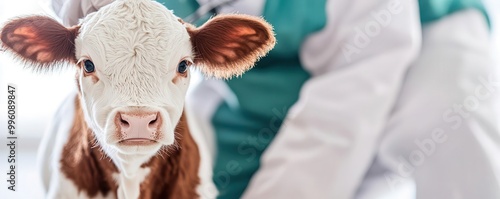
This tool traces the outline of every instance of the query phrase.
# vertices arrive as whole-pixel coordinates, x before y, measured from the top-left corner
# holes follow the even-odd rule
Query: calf
[[[7,23],[1,30],[2,47],[36,69],[44,71],[67,65],[75,65],[78,91],[66,106],[66,111],[54,129],[58,129],[49,139],[56,143],[50,146],[53,173],[50,178],[47,198],[166,198],[183,199],[214,197],[202,192],[212,186],[210,163],[201,160],[208,160],[202,141],[196,133],[190,131],[184,108],[184,101],[190,78],[189,66],[200,70],[206,77],[227,78],[240,75],[250,68],[259,57],[263,56],[274,46],[275,40],[271,26],[259,18],[241,15],[218,15],[198,28],[184,22],[161,4],[148,0],[118,0],[84,18],[78,26],[67,28],[50,18],[42,16],[31,16],[15,19]]]

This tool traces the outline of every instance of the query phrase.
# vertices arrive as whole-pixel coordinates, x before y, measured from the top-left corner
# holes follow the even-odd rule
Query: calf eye
[[[186,73],[190,64],[190,62],[186,60],[182,60],[178,65],[177,72],[181,74],[182,74]]]
[[[95,71],[95,67],[93,62],[89,60],[85,60],[84,63],[84,68],[85,72],[90,73],[94,72]]]

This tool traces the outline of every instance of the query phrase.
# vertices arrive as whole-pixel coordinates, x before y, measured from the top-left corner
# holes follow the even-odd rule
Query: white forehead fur
[[[137,72],[152,74],[151,77],[158,77],[167,73],[175,72],[175,67],[180,60],[172,59],[183,54],[191,55],[191,44],[189,40],[189,36],[186,29],[171,12],[159,3],[149,0],[117,0],[111,4],[88,16],[81,21],[81,25],[80,32],[76,40],[76,57],[79,59],[89,56],[96,65],[96,68],[113,79],[133,76]],[[168,66],[168,70],[164,70]]]
[[[83,70],[80,71],[79,78],[80,88],[82,92],[82,107],[88,124],[94,131],[98,140],[105,151],[112,156],[112,149],[108,149],[105,143],[110,142],[112,133],[116,128],[113,123],[113,118],[119,108],[134,106],[148,107],[160,111],[166,124],[163,130],[168,143],[172,141],[174,135],[173,131],[183,110],[185,95],[189,82],[189,78],[181,78],[177,81],[172,81],[177,75],[177,65],[183,58],[192,61],[193,53],[187,30],[167,8],[156,2],[149,0],[118,0],[89,15],[80,22],[80,32],[75,42],[76,50],[76,57],[79,61],[90,59],[95,65],[98,81],[89,76],[85,76]]]

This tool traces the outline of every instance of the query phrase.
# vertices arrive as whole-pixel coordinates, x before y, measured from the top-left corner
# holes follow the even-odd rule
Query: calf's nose
[[[121,140],[133,141],[156,140],[157,138],[157,133],[159,129],[161,118],[158,112],[135,112],[133,113],[118,113],[116,123],[116,125],[120,127]]]

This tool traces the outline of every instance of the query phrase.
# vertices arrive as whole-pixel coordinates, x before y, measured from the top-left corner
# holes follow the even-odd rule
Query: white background
[[[67,94],[75,85],[74,72],[72,69],[57,71],[52,74],[34,73],[30,70],[17,63],[9,56],[4,53],[0,52],[0,182],[0,198],[10,199],[17,198],[28,199],[43,198],[39,175],[36,169],[36,152],[39,141],[54,112]],[[18,144],[18,177],[17,192],[13,193],[7,190],[6,176],[7,166],[7,152],[5,144],[5,138],[7,135],[5,126],[7,119],[6,95],[7,83],[12,83],[16,85],[17,89],[17,95],[18,113],[17,117],[18,127],[17,132],[19,137]],[[45,13],[41,9],[43,6],[36,0],[0,0],[0,24],[3,24],[9,18],[21,15]],[[485,0],[492,16],[494,41],[496,49],[500,49],[500,1],[496,0]],[[497,50],[496,57],[500,59],[500,51]]]

